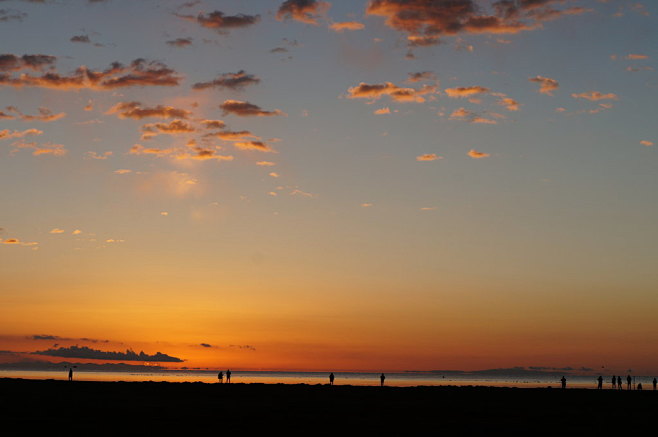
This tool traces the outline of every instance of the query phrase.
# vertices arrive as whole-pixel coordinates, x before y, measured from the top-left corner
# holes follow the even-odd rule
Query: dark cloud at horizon
[[[137,353],[129,349],[124,352],[108,351],[103,351],[90,348],[85,346],[81,347],[75,346],[69,347],[60,347],[57,349],[49,349],[42,351],[36,351],[31,354],[59,357],[72,358],[82,358],[103,360],[124,361],[159,362],[184,362],[182,359],[158,352],[152,355],[147,354],[142,351]]]

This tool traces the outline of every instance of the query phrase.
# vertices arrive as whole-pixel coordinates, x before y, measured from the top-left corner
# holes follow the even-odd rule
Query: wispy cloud
[[[490,154],[483,152],[478,151],[474,149],[472,149],[467,152],[467,154],[468,156],[474,159],[480,159],[490,157]]]
[[[388,96],[393,100],[399,102],[414,102],[419,103],[426,102],[424,95],[436,93],[436,87],[427,85],[419,89],[398,86],[391,82],[387,82],[380,84],[369,84],[362,82],[357,86],[348,89],[347,97],[351,99],[368,99],[372,101],[378,100],[384,96]]]

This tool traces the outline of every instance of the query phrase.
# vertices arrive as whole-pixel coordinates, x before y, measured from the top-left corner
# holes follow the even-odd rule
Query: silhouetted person
[[[72,368],[69,368],[68,379],[70,381],[74,380],[73,379],[73,372]]]
[[[642,383],[638,383],[637,388],[637,390],[642,390]]]
[[[566,385],[567,381],[565,377],[563,376],[561,379],[561,383],[562,389],[566,389]]]
[[[622,390],[623,389],[622,385],[622,381],[621,376],[617,376],[617,382],[618,390]]]
[[[627,390],[631,390],[632,379],[630,375],[628,375],[626,379],[627,381]]]
[[[611,383],[612,383],[612,389],[616,389],[616,376],[613,375]]]
[[[227,383],[230,383],[231,381],[231,372],[229,368],[226,372],[226,375]]]
[[[384,382],[386,377],[385,376],[383,373],[380,376],[381,386],[384,386]]]
[[[653,380],[653,390],[655,391],[657,389],[658,381],[655,377]]]
[[[219,383],[223,383],[224,375],[222,371],[220,371],[217,376],[218,380]]]
[[[334,379],[335,377],[333,373],[330,373],[329,377],[330,385],[333,385],[334,383]]]
[[[603,378],[604,377],[600,376],[597,378],[598,384],[598,385],[597,389],[602,389],[603,387]]]

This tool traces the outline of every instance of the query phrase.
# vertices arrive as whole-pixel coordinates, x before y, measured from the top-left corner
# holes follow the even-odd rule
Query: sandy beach
[[[238,432],[249,435],[279,430],[289,434],[330,435],[358,431],[365,434],[410,435],[454,433],[459,434],[502,432],[509,434],[541,435],[617,430],[627,432],[653,428],[658,400],[658,392],[569,389],[522,389],[491,387],[370,387],[313,385],[169,383],[157,382],[94,382],[43,380],[1,379],[0,384],[0,415],[5,426],[17,425],[26,429],[63,430],[73,433],[125,433],[146,432],[150,434],[175,431],[190,434],[198,432]]]

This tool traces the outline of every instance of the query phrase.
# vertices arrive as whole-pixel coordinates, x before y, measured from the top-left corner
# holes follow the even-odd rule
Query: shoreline
[[[509,434],[535,435],[618,429],[626,432],[651,426],[658,406],[658,392],[647,390],[633,392],[612,390],[495,387],[485,386],[451,386],[381,387],[375,386],[243,383],[163,382],[120,382],[37,380],[2,378],[0,382],[0,416],[5,424],[35,427],[63,427],[74,432],[95,429],[101,424],[110,428],[140,430],[151,433],[178,430],[185,432],[230,430],[247,434],[285,430],[287,434],[333,435],[351,430],[390,435],[424,435],[448,431],[460,434],[500,431]]]

